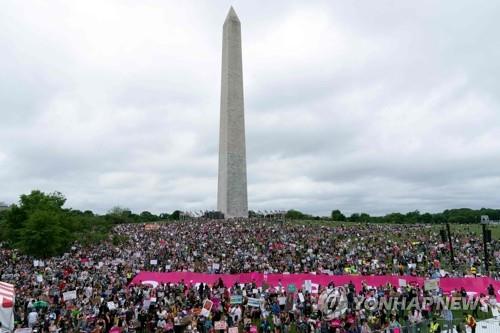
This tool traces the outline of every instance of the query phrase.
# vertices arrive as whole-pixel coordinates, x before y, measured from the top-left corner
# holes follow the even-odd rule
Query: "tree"
[[[28,214],[40,209],[58,211],[62,209],[62,207],[66,201],[66,198],[59,192],[55,192],[47,194],[38,190],[33,190],[30,194],[26,195],[21,195],[20,200],[20,207]]]
[[[24,226],[25,222],[27,219],[27,215],[24,209],[16,205],[12,205],[11,209],[6,212],[5,216],[5,220],[4,224],[5,226],[4,235],[7,242],[13,244],[19,241],[21,235],[21,231]]]
[[[176,210],[170,215],[170,219],[173,220],[180,220],[180,216],[181,212],[182,211]]]
[[[331,213],[331,219],[334,221],[345,221],[346,219],[345,215],[340,212],[342,211],[338,210],[333,210]]]
[[[105,216],[105,218],[109,221],[114,224],[118,224],[127,223],[133,222],[132,217],[132,213],[129,208],[125,208],[118,206],[113,206],[115,207],[111,208]]]
[[[140,217],[141,222],[149,222],[158,221],[159,217],[153,214],[148,211],[144,211],[139,215]]]
[[[70,233],[63,225],[64,216],[60,213],[48,210],[36,210],[31,213],[22,229],[22,236],[16,245],[24,252],[39,258],[46,258],[60,253],[69,247],[72,241]]]
[[[371,218],[369,214],[365,213],[361,213],[359,216],[359,221],[362,222],[366,223],[370,222]]]
[[[303,213],[297,210],[295,210],[291,209],[293,210],[288,210],[285,215],[285,218],[290,219],[305,219],[306,215]]]
[[[349,217],[349,221],[352,222],[359,222],[360,218],[360,214],[358,213],[354,213]]]

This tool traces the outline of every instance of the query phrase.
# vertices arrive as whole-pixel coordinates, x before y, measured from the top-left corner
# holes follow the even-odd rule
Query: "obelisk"
[[[241,27],[239,19],[232,6],[228,13],[223,26],[222,66],[220,120],[218,187],[217,203],[218,211],[224,213],[224,218],[243,217],[248,217],[246,162],[245,133],[242,61],[241,36]]]

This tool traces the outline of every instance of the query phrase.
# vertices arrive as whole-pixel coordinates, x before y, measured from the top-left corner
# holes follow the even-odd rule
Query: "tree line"
[[[381,216],[372,216],[366,213],[354,213],[348,216],[343,214],[340,210],[333,210],[329,217],[314,216],[303,213],[297,210],[288,210],[284,218],[296,220],[326,220],[344,222],[378,223],[399,224],[413,224],[417,223],[434,224],[443,224],[447,223],[460,224],[471,224],[480,222],[481,216],[488,215],[490,220],[500,220],[500,209],[481,208],[477,210],[466,208],[459,208],[457,209],[449,209],[439,213],[422,213],[418,211],[419,210],[406,213],[392,213]]]
[[[139,214],[134,214],[130,209],[115,207],[102,216],[89,210],[82,211],[63,207],[67,199],[60,192],[46,193],[34,189],[30,194],[21,195],[18,203],[0,211],[0,246],[15,248],[26,254],[39,258],[45,258],[66,253],[76,240],[83,245],[89,245],[106,240],[113,225],[124,223],[143,223],[167,220],[178,220],[180,216],[180,211],[175,211],[171,214],[165,213],[158,215],[145,211]],[[117,245],[126,240],[114,234],[110,239]]]
[[[146,223],[159,221],[180,220],[181,212],[177,210],[170,214],[164,213],[157,215],[147,211],[136,214],[129,209],[120,207],[115,207],[102,216],[89,210],[82,211],[63,207],[67,200],[60,192],[46,193],[34,189],[30,194],[21,195],[18,203],[0,211],[0,246],[15,248],[24,253],[40,258],[44,258],[64,253],[68,251],[72,244],[76,241],[84,245],[89,245],[109,239],[117,245],[127,240],[117,235],[108,235],[113,225],[125,223]],[[446,210],[440,213],[422,213],[415,211],[404,214],[400,213],[393,213],[382,216],[371,216],[366,213],[354,213],[349,216],[344,215],[340,210],[333,210],[329,217],[314,216],[295,210],[286,211],[285,218],[295,220],[315,220],[348,222],[401,224],[410,223],[432,223],[436,224],[449,223],[463,224],[478,223],[482,215],[488,215],[491,220],[500,220],[500,210],[483,208],[478,210],[462,208]]]

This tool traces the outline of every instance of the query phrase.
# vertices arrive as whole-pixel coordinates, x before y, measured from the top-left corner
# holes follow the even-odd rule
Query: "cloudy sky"
[[[139,211],[165,212],[174,210],[215,209],[216,202],[222,24],[230,5],[234,6],[242,22],[249,207],[255,210],[296,208],[310,213],[327,215],[333,209],[374,214],[417,210],[433,212],[456,207],[500,207],[500,22],[498,1],[168,1],[164,0],[30,1],[3,0],[0,12],[0,201],[12,203],[29,190],[60,191],[68,198],[67,207],[105,212],[116,204]]]

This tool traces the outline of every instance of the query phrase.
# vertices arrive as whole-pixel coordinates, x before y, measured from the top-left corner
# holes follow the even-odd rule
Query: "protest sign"
[[[305,291],[311,293],[312,291],[312,281],[310,280],[305,280],[304,283],[304,287]]]
[[[248,298],[248,306],[253,307],[260,307],[260,299],[256,298]]]
[[[286,303],[286,297],[278,297],[279,306],[280,305],[285,305]]]
[[[218,263],[213,263],[212,267],[214,271],[215,270],[219,270],[220,268],[220,264]]]
[[[72,300],[77,298],[77,294],[76,290],[71,290],[73,291],[68,291],[63,293],[63,300],[66,301]]]
[[[238,333],[238,327],[231,327],[228,329],[228,333]]]
[[[305,300],[304,295],[301,293],[298,294],[300,302],[303,303]]]
[[[425,280],[424,285],[424,289],[428,291],[436,290],[439,289],[439,279],[432,279],[428,280]]]
[[[406,287],[407,285],[407,281],[404,279],[398,279],[399,287]]]
[[[231,296],[230,300],[230,304],[242,304],[243,301],[243,297],[240,295],[235,295]]]
[[[37,274],[36,277],[36,281],[39,283],[43,282],[43,276],[41,274]]]
[[[200,313],[201,316],[208,317],[212,308],[213,304],[214,303],[210,300],[206,299],[203,304],[203,307]]]
[[[144,228],[146,232],[147,231],[155,231],[160,229],[160,225],[158,224],[154,224],[150,223],[152,224],[145,224]]]
[[[116,310],[116,306],[115,303],[110,301],[111,302],[107,302],[107,306],[110,311],[114,310],[115,308]]]
[[[151,265],[157,265],[158,263],[157,259],[151,259],[150,262]]]
[[[225,321],[215,321],[214,324],[214,329],[217,330],[226,330],[227,326],[227,322]]]
[[[292,293],[297,291],[295,284],[289,284],[287,287],[287,291]]]

